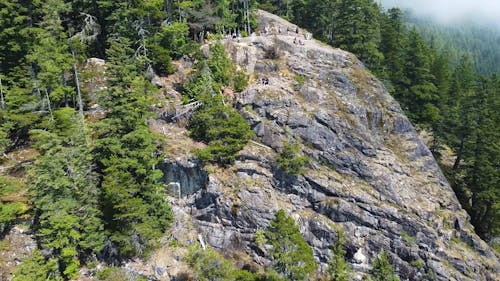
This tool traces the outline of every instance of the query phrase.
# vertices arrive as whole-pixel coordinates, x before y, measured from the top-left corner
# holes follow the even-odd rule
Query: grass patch
[[[452,235],[450,239],[450,241],[451,241],[458,244],[462,242],[458,236],[454,235]]]
[[[424,267],[424,262],[422,260],[418,259],[419,260],[414,260],[409,264],[413,267],[420,270],[421,269]]]
[[[401,234],[401,236],[407,243],[412,245],[415,244],[416,240],[416,238],[410,235],[406,232],[403,231]]]

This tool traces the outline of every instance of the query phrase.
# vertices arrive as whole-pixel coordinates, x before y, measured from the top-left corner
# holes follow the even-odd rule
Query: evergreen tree
[[[34,168],[30,172],[30,191],[35,217],[34,229],[40,248],[51,254],[46,257],[47,261],[54,260],[57,264],[61,275],[68,279],[73,279],[78,275],[79,271],[80,260],[93,259],[99,254],[104,245],[103,228],[97,202],[99,194],[96,185],[96,176],[92,171],[90,155],[85,140],[85,135],[73,109],[65,108],[54,112],[55,120],[52,132],[37,130],[33,131],[34,138],[42,155],[36,162]]]
[[[347,281],[351,280],[351,270],[348,263],[345,260],[346,251],[344,250],[344,246],[346,241],[345,235],[342,231],[337,231],[337,239],[332,249],[332,255],[330,259],[329,264],[327,271],[329,275],[329,281]]]
[[[29,62],[33,64],[33,86],[38,95],[42,97],[48,111],[52,118],[52,109],[63,102],[68,106],[68,93],[72,91],[72,88],[67,86],[67,82],[64,73],[71,69],[72,59],[67,43],[67,37],[62,25],[62,13],[69,11],[69,6],[61,0],[47,0],[40,8],[43,13],[43,17],[39,28],[36,33],[36,42],[28,57]]]
[[[289,280],[306,280],[311,273],[317,268],[315,263],[312,250],[302,237],[297,226],[292,218],[286,214],[284,210],[279,210],[264,233],[268,242],[272,247],[271,253],[273,258],[272,266],[280,275]]]
[[[406,88],[402,94],[400,101],[407,110],[409,117],[420,124],[429,126],[440,119],[440,113],[437,107],[437,91],[436,87],[433,83],[434,78],[430,71],[430,59],[428,51],[423,40],[415,30],[410,30],[408,37],[408,45],[405,56],[405,71],[404,75],[407,83]]]
[[[500,130],[498,126],[500,120],[498,111],[500,91],[498,91],[499,81],[497,76],[493,76],[489,79],[483,79],[480,83],[479,89],[477,89],[474,105],[478,112],[474,119],[475,128],[472,133],[470,151],[467,151],[465,157],[467,164],[465,168],[465,182],[470,189],[471,193],[469,214],[471,215],[471,220],[475,227],[476,232],[488,241],[500,232],[500,207],[498,203],[500,196],[499,184],[500,172],[498,168],[498,164],[500,160],[500,148],[498,141],[500,138]]]
[[[378,50],[381,39],[379,17],[380,9],[376,3],[371,0],[339,0],[335,11],[328,11],[336,13],[335,19],[333,23],[333,35],[332,44],[338,47],[352,52],[358,56],[366,65],[372,68],[377,68],[384,56]]]
[[[12,281],[48,281],[46,280],[55,281],[61,281],[65,280],[60,274],[59,272],[57,260],[53,258],[46,260],[38,250],[35,250],[30,258],[23,261],[15,271]]]
[[[245,146],[253,135],[253,131],[243,117],[232,107],[224,104],[224,98],[220,93],[223,86],[234,85],[238,75],[235,75],[235,66],[227,56],[223,47],[220,43],[217,43],[210,48],[210,54],[209,58],[198,66],[199,70],[185,86],[185,94],[190,98],[195,99],[202,103],[202,107],[194,113],[190,120],[189,129],[192,137],[207,144],[207,147],[197,152],[198,156],[202,161],[209,162],[215,162],[221,165],[227,165],[234,161],[237,153]]]
[[[133,52],[127,39],[121,38],[112,41],[108,54],[109,58],[107,71],[108,77],[108,88],[101,93],[101,101],[108,111],[106,118],[97,124],[96,131],[98,138],[95,143],[94,153],[98,170],[102,174],[101,185],[103,196],[101,202],[104,214],[105,226],[110,239],[111,245],[105,249],[108,258],[124,258],[147,254],[150,249],[155,245],[156,239],[162,235],[171,221],[171,210],[168,204],[160,193],[160,186],[161,171],[154,169],[159,160],[154,139],[146,124],[146,120],[150,115],[150,106],[152,102],[152,97],[155,92],[152,84],[146,81],[141,75],[142,62],[139,58],[133,59]],[[119,257],[114,257],[117,249]]]
[[[388,89],[392,94],[396,94],[402,91],[405,82],[404,73],[404,68],[406,41],[406,32],[403,21],[402,11],[398,9],[394,8],[387,11],[387,13],[382,15],[381,22],[381,33],[383,34],[380,46],[380,50],[384,57],[383,63],[377,71],[379,76],[385,83]]]

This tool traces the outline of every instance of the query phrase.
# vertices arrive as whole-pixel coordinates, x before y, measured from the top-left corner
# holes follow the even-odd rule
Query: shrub
[[[151,55],[151,65],[156,73],[159,75],[166,75],[174,73],[176,69],[172,63],[170,55],[168,50],[157,44],[152,44],[149,48]]]
[[[300,84],[304,84],[307,80],[307,77],[300,75],[294,75],[294,77],[293,77],[296,82]]]
[[[236,92],[241,92],[244,90],[245,90],[248,85],[248,79],[244,72],[240,71],[238,71],[235,76],[234,79],[234,88]]]
[[[373,265],[373,269],[371,270],[372,280],[373,281],[398,281],[400,280],[396,274],[395,275],[394,270],[392,266],[389,262],[387,253],[383,250],[375,260],[374,259]]]
[[[282,152],[278,156],[276,160],[277,166],[286,173],[295,176],[302,174],[305,166],[308,162],[308,158],[305,156],[299,156],[299,146],[295,144],[293,145],[288,144],[284,146]]]
[[[187,261],[192,268],[196,276],[196,280],[203,281],[219,280],[223,281],[227,280],[228,281],[232,280],[231,275],[235,269],[233,265],[230,261],[225,259],[218,253],[214,250],[210,248],[204,250],[198,246],[194,246],[196,247],[191,248],[189,252],[187,257]]]
[[[215,162],[225,166],[235,160],[237,152],[241,150],[247,143],[253,134],[248,123],[245,120],[236,110],[228,106],[221,104],[207,105],[193,115],[189,127],[191,136],[197,140],[207,143],[207,147],[197,151],[197,156],[204,162]]]

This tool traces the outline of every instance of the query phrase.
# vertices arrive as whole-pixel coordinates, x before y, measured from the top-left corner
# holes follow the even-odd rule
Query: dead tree
[[[3,86],[1,76],[0,78],[0,109],[4,110],[6,109],[5,98],[4,100]]]
[[[86,44],[90,44],[96,41],[97,37],[100,33],[100,26],[97,22],[97,18],[89,14],[81,13],[84,17],[82,29],[81,31],[74,35],[71,39],[79,39],[81,43]],[[77,100],[79,113],[83,120],[84,115],[83,108],[83,103],[78,72],[76,64],[76,51],[72,46],[71,51],[73,60],[72,69],[74,73],[75,82],[77,93]]]

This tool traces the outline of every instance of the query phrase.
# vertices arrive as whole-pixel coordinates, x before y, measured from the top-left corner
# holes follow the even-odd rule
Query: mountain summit
[[[399,106],[383,86],[353,54],[331,47],[309,38],[309,34],[290,23],[270,13],[258,11],[259,26],[257,34],[244,38],[223,39],[223,43],[231,58],[254,80],[244,92],[228,96],[250,124],[257,138],[243,149],[234,164],[224,168],[212,167],[208,174],[185,157],[185,151],[171,154],[164,167],[169,182],[179,182],[182,199],[172,201],[177,222],[172,235],[182,241],[197,239],[209,244],[226,255],[244,263],[265,265],[270,262],[269,247],[255,242],[257,232],[265,228],[278,210],[283,209],[295,219],[305,240],[313,248],[315,260],[326,269],[333,245],[341,231],[347,237],[346,256],[355,272],[355,279],[360,280],[371,270],[373,261],[384,250],[402,280],[497,280],[500,263],[491,248],[475,234],[468,218],[432,155]],[[279,165],[277,159],[290,144],[298,148],[296,152],[308,159],[304,169],[294,175]],[[180,133],[170,141],[172,146],[189,140]],[[186,233],[188,224],[194,232]]]

